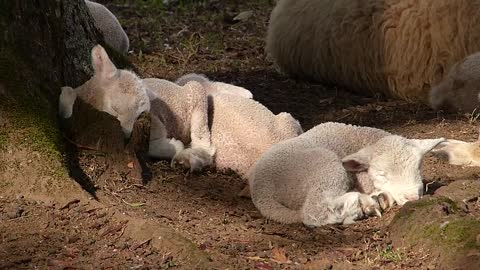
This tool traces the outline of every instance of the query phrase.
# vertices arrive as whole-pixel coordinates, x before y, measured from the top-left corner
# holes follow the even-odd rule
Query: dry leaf
[[[272,258],[271,260],[277,263],[282,264],[291,263],[291,262],[287,257],[285,248],[281,248],[277,247],[272,249]]]
[[[240,13],[232,19],[235,21],[245,21],[249,19],[253,14],[253,11],[249,10],[250,11],[244,11]]]
[[[128,168],[134,168],[134,163],[133,162],[129,162],[127,165]]]
[[[251,257],[244,257],[248,260],[261,261],[265,261],[265,259],[258,256],[253,256]]]

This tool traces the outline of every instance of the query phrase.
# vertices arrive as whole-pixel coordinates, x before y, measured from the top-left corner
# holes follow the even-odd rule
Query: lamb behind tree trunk
[[[127,35],[123,29],[120,23],[117,19],[113,13],[104,6],[98,3],[86,0],[85,0],[85,4],[86,3],[93,18],[94,18],[96,27],[101,31],[104,36],[106,43],[114,49],[124,54],[128,52],[129,46],[129,39]]]

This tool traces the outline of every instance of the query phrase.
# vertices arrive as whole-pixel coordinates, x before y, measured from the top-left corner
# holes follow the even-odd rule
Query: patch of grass
[[[399,262],[403,259],[402,254],[398,251],[394,250],[392,246],[390,245],[387,246],[387,247],[380,251],[379,252],[379,257],[386,261]]]
[[[460,254],[464,254],[470,250],[478,250],[480,246],[477,242],[476,236],[480,234],[480,221],[473,218],[460,218],[439,224],[437,222],[426,226],[421,230],[420,237],[430,240],[430,245],[434,250],[438,250],[442,254],[448,254],[447,257],[454,258]]]
[[[470,124],[474,124],[476,121],[477,123],[477,121],[480,116],[480,111],[479,111],[475,108],[471,113],[467,113],[466,116],[468,120],[468,121]]]
[[[56,115],[56,109],[51,106],[56,103],[49,100],[55,97],[48,97],[49,89],[43,89],[38,85],[29,83],[25,78],[28,78],[30,69],[22,62],[15,58],[13,52],[3,49],[0,53],[0,66],[10,68],[0,68],[0,81],[4,82],[4,86],[6,90],[6,95],[0,101],[0,111],[2,116],[7,120],[6,127],[0,132],[0,144],[3,148],[7,145],[22,146],[40,154],[40,158],[47,162],[45,164],[61,164],[63,160],[63,155],[65,148],[58,126]],[[66,175],[65,167],[55,165],[45,167],[49,174],[56,176],[62,176]],[[25,74],[18,74],[15,70],[23,70]]]

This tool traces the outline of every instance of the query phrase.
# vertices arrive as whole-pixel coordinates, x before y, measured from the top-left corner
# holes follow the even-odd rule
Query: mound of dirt
[[[395,216],[388,228],[394,247],[412,249],[435,261],[436,269],[477,269],[480,265],[480,228],[479,211],[480,181],[457,181],[447,186],[442,187],[432,196],[427,196],[423,199],[405,204]]]

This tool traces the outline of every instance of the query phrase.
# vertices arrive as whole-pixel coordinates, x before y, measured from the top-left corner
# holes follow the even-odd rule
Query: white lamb
[[[128,52],[129,46],[129,39],[127,35],[119,22],[113,13],[109,11],[106,7],[101,4],[92,1],[84,0],[95,22],[96,27],[101,31],[104,36],[106,43],[114,49],[124,54]]]
[[[183,76],[177,79],[175,83],[182,86],[186,84],[187,82],[192,81],[196,81],[202,84],[202,86],[207,90],[207,94],[218,93],[230,94],[251,99],[254,97],[251,92],[245,88],[221,82],[210,81],[206,76],[202,74],[191,73]]]
[[[218,170],[232,169],[244,177],[253,164],[261,155],[266,150],[272,145],[281,141],[295,137],[303,132],[300,123],[288,113],[283,112],[277,115],[273,114],[270,110],[260,103],[250,98],[242,98],[247,96],[242,93],[250,92],[242,88],[237,92],[235,86],[227,84],[215,82],[213,87],[207,85],[206,87],[209,94],[209,118],[210,122],[212,143],[216,147],[215,161],[215,165]],[[204,83],[210,83],[206,77],[200,77],[196,74],[191,75],[189,74],[178,79],[177,83],[185,84],[193,80],[194,81],[205,79]],[[248,190],[244,190],[242,194],[248,196]],[[237,94],[232,94],[232,90]]]
[[[478,87],[480,84],[480,53],[475,53],[463,59],[454,65],[453,66],[445,77],[436,85],[430,91],[429,102],[433,109],[453,109],[471,113],[480,106],[480,88]]]
[[[157,115],[160,110],[167,120],[163,121],[170,125],[167,129],[176,129],[184,123],[190,123],[193,130],[198,124],[200,130],[201,138],[207,138],[211,133],[211,143],[215,149],[213,162],[218,170],[232,169],[244,177],[249,169],[265,150],[277,142],[294,137],[302,133],[300,123],[287,113],[274,114],[259,102],[246,98],[226,93],[224,87],[210,92],[208,101],[209,113],[202,114],[200,110],[189,119],[185,119],[191,113],[192,103],[181,92],[182,87],[166,80],[152,79],[145,79],[148,88],[159,97],[157,101],[153,100],[151,105],[153,114]],[[163,146],[170,142],[165,141],[161,147],[151,146],[151,155],[162,157],[160,153],[167,153]],[[191,95],[204,96],[206,102],[206,94],[204,88],[198,87],[195,95],[195,88],[190,91]],[[207,149],[211,147],[204,139],[197,148]],[[196,77],[191,77],[183,82],[187,87],[193,83],[198,84],[195,80],[188,80]],[[178,112],[183,113],[182,121],[174,119],[173,115]],[[204,121],[209,121],[210,129],[205,129]],[[176,105],[163,106],[165,101]],[[154,121],[152,129],[152,134],[157,125]],[[192,136],[192,148],[196,148],[194,145]],[[169,149],[176,149],[173,144]],[[200,98],[190,98],[190,100],[197,100]],[[161,130],[166,129],[162,125]],[[175,91],[179,94],[174,95]]]
[[[74,89],[68,86],[62,87],[59,103],[59,113],[64,118],[69,118],[72,114],[73,105],[77,96],[98,110],[106,112],[118,119],[126,136],[129,137],[133,129],[134,122],[142,112],[150,110],[150,102],[145,85],[139,77],[132,72],[125,70],[117,69],[102,46],[98,45],[91,50],[91,59],[94,70],[94,76],[82,85]]]
[[[183,87],[167,81],[156,79],[148,79],[142,80],[132,72],[115,68],[102,46],[98,45],[92,49],[92,64],[94,68],[94,76],[87,82],[75,89],[67,86],[62,88],[59,103],[59,113],[64,118],[69,118],[72,114],[73,106],[77,96],[98,110],[106,112],[118,119],[126,136],[130,136],[135,121],[142,112],[151,110],[152,120],[152,128],[150,138],[149,154],[153,157],[170,159],[183,165],[192,171],[200,169],[211,164],[214,151],[210,141],[210,134],[208,126],[207,96],[202,86],[196,82],[190,82]],[[184,149],[186,144],[191,144],[191,148]]]
[[[392,199],[401,206],[407,201],[419,199],[424,194],[421,173],[421,166],[424,155],[444,140],[443,138],[422,140],[405,138],[377,129],[329,122],[317,126],[297,137],[278,143],[265,152],[252,168],[249,177],[252,201],[264,216],[283,223],[294,223],[301,222],[310,226],[338,223],[347,224],[364,217],[375,214],[380,215],[380,206],[372,197],[379,195]],[[369,195],[354,191],[355,183],[351,178],[356,175],[363,177],[368,176],[376,189],[374,193]]]

